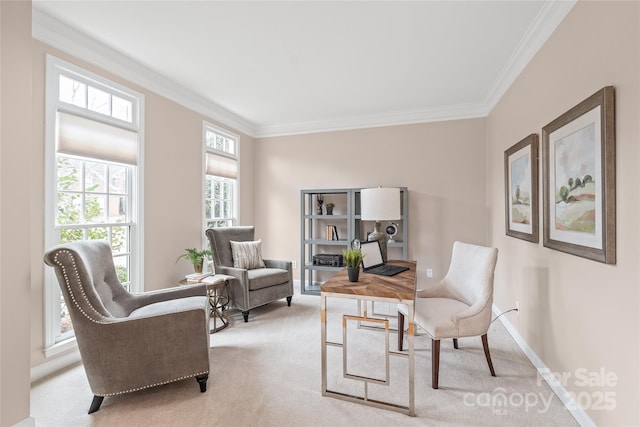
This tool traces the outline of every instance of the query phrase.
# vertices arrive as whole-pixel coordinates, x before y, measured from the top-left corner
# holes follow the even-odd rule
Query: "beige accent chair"
[[[238,284],[231,282],[228,287],[232,306],[241,310],[244,318],[244,322],[248,322],[249,313],[252,309],[286,297],[288,306],[290,306],[293,294],[293,284],[292,263],[288,261],[281,261],[264,259],[265,268],[246,269],[234,268],[234,261],[230,241],[243,242],[255,241],[255,226],[236,226],[233,227],[208,228],[205,233],[209,240],[213,255],[214,266],[216,274],[224,274],[236,277]]]
[[[477,336],[481,336],[485,355],[492,376],[495,376],[488,345],[487,334],[491,321],[492,314],[494,270],[497,260],[498,249],[459,242],[454,242],[450,266],[447,274],[436,286],[417,291],[415,305],[415,322],[432,337],[432,389],[438,389],[440,343],[442,339],[453,339],[454,348],[458,349],[458,338]],[[402,350],[404,330],[404,319],[407,314],[407,305],[398,305],[398,350]]]
[[[45,253],[44,262],[54,268],[64,299],[68,308],[85,371],[94,397],[88,413],[97,411],[105,397],[136,391],[188,378],[195,377],[200,386],[200,391],[205,393],[209,370],[209,350],[208,299],[205,285],[186,286],[136,294],[129,293],[122,285],[117,276],[109,244],[104,241],[79,241],[55,247]]]

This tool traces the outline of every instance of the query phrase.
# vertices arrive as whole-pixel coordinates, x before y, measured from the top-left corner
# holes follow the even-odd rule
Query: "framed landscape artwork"
[[[614,88],[610,86],[600,90],[544,127],[542,133],[543,155],[543,211],[544,219],[543,246],[609,264],[616,264],[615,179],[615,129]]]
[[[507,235],[536,243],[539,241],[538,222],[538,139],[537,134],[531,134],[504,152],[505,182],[505,227]]]

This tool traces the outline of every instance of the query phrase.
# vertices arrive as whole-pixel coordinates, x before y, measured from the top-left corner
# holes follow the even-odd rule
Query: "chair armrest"
[[[435,285],[424,289],[416,290],[416,296],[420,298],[447,298],[452,299],[459,300],[442,281]]]
[[[458,322],[463,320],[472,318],[483,312],[485,309],[491,311],[491,304],[486,301],[481,300],[468,307],[468,308],[456,314],[453,318],[454,321]]]
[[[470,306],[464,310],[454,315],[453,318],[454,322],[459,322],[468,319],[470,319],[477,315],[482,309],[485,305],[478,303]]]
[[[491,301],[479,301],[452,317],[452,319],[458,326],[459,336],[472,336],[485,334],[489,327],[491,322]]]
[[[265,259],[263,260],[267,268],[277,268],[285,270],[290,270],[292,269],[292,265],[291,261],[273,260],[269,260]]]
[[[132,294],[136,308],[138,308],[150,304],[169,300],[195,296],[207,296],[206,284],[199,283],[190,285],[176,287],[134,294]]]

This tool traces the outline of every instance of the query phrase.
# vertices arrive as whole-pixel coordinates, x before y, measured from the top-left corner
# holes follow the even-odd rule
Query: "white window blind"
[[[58,111],[56,119],[58,132],[56,144],[57,152],[66,154],[93,158],[131,165],[137,165],[138,137],[136,132],[97,121]]]
[[[206,154],[206,174],[232,179],[237,179],[238,169],[237,160],[220,155],[208,152]]]

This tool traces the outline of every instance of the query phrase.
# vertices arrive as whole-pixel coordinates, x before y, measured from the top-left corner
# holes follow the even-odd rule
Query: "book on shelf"
[[[339,240],[338,231],[336,226],[334,225],[327,225],[326,228],[326,240]]]

